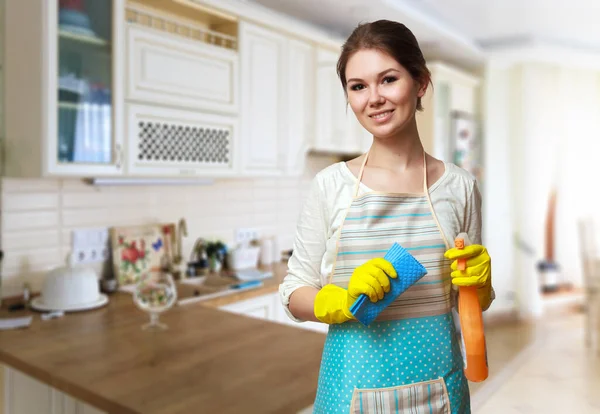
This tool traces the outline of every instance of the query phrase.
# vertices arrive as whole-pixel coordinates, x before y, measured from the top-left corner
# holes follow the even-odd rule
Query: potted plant
[[[206,253],[208,258],[210,270],[213,272],[219,272],[222,268],[226,253],[226,246],[223,242],[216,240],[218,241],[211,241],[207,242],[206,247]]]

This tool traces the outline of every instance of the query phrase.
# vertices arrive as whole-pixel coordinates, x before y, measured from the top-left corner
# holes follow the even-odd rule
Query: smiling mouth
[[[377,119],[382,119],[384,118],[393,112],[393,110],[389,110],[389,111],[382,112],[374,115],[370,115],[370,118]]]

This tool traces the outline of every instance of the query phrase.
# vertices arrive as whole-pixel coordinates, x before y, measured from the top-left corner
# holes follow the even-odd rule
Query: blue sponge
[[[363,294],[356,300],[350,308],[350,311],[358,321],[367,326],[391,303],[402,293],[408,289],[413,284],[423,277],[427,272],[424,266],[418,261],[404,248],[395,242],[383,258],[390,262],[396,271],[398,276],[397,278],[390,278],[390,291],[384,294],[383,298],[375,303],[371,302],[367,295]]]

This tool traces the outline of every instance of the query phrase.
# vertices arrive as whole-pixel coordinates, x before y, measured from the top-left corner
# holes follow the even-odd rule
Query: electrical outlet
[[[258,230],[254,228],[240,228],[235,230],[234,235],[234,241],[236,245],[245,245],[249,244],[252,240],[258,240],[259,236]]]
[[[102,262],[109,259],[109,235],[108,228],[95,228],[91,229],[77,229],[72,231],[72,242],[71,247],[73,262],[75,264],[80,264]]]

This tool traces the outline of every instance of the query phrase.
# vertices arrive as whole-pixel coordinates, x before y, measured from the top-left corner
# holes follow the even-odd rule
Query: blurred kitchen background
[[[92,265],[100,279],[115,279],[115,229],[171,223],[178,277],[196,276],[212,264],[199,246],[221,241],[223,254],[231,259],[243,240],[266,248],[250,261],[254,264],[284,260],[292,248],[296,221],[310,181],[318,170],[366,151],[371,141],[346,105],[334,68],[342,41],[358,23],[383,18],[404,22],[418,38],[434,79],[417,120],[425,148],[434,156],[463,166],[477,177],[483,196],[483,242],[493,258],[495,301],[485,316],[491,330],[489,344],[504,359],[494,379],[473,394],[480,413],[563,412],[563,405],[580,412],[600,412],[600,403],[591,391],[600,389],[598,338],[600,311],[593,284],[599,282],[596,222],[600,217],[600,192],[597,188],[600,120],[600,6],[596,0],[507,0],[500,2],[463,0],[42,0],[2,0],[2,112],[1,247],[3,253],[1,291],[3,299],[22,296],[24,289],[40,293],[47,273],[74,254],[76,263]],[[535,391],[524,394],[521,380]],[[579,387],[565,386],[575,378]]]

